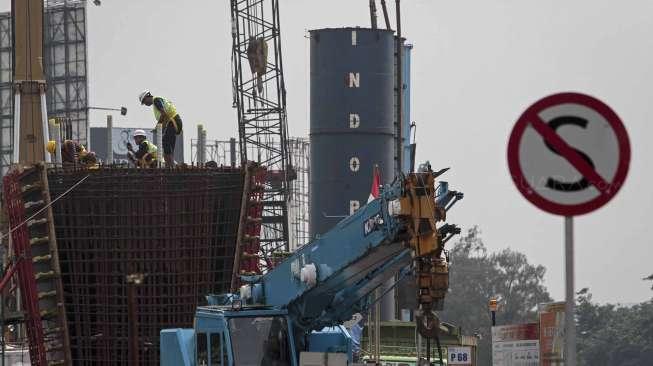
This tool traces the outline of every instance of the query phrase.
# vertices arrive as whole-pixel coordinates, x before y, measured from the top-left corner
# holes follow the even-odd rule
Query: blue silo
[[[389,183],[394,175],[394,153],[395,143],[393,122],[394,118],[394,58],[395,40],[393,32],[389,30],[358,28],[316,29],[310,32],[310,158],[311,164],[310,187],[310,225],[311,237],[327,231],[342,219],[367,202],[372,182],[374,165],[379,165],[382,183]]]

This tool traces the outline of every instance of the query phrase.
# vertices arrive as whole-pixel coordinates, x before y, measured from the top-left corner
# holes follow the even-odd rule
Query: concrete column
[[[113,144],[112,135],[113,123],[111,114],[106,116],[107,130],[107,145],[106,149],[107,153],[106,158],[106,165],[110,165],[114,163],[113,156]]]

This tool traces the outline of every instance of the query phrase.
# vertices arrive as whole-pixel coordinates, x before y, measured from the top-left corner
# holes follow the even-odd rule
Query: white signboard
[[[138,129],[134,128],[130,128],[114,127],[111,132],[112,134],[113,156],[115,162],[123,162],[123,163],[128,161],[127,154],[127,143],[131,143],[134,149],[137,150],[133,137],[133,133]],[[144,129],[146,136],[149,141],[153,141],[153,137],[152,130],[148,129]]]
[[[448,365],[471,365],[472,361],[471,347],[448,347]]]
[[[540,358],[539,340],[538,328],[537,324],[523,324],[492,327],[492,366],[539,366]]]

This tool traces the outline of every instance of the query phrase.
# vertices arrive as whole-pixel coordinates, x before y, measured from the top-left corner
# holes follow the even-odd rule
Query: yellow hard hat
[[[56,142],[53,140],[49,140],[46,146],[47,151],[52,154],[54,154],[56,150]]]

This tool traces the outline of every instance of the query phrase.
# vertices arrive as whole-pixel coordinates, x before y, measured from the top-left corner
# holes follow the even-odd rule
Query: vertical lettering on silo
[[[348,75],[348,80],[349,88],[359,88],[360,86],[360,73],[356,72],[350,72]]]
[[[350,113],[349,116],[349,125],[351,129],[355,129],[359,127],[360,125],[360,117],[358,114],[354,113]]]
[[[360,207],[360,202],[357,200],[350,200],[350,215],[354,214]]]
[[[360,74],[358,73],[350,72],[348,75],[348,84],[349,88],[360,88]],[[360,116],[356,113],[349,113],[349,123],[350,129],[357,129],[360,125]],[[355,173],[359,171],[360,167],[360,162],[358,157],[351,157],[349,164],[350,170]],[[360,207],[360,202],[357,200],[349,200],[349,214],[351,215],[357,211]],[[352,46],[357,46],[357,34],[355,30],[351,32],[352,42]]]
[[[354,172],[358,172],[360,168],[360,162],[358,158],[359,157],[353,157],[350,159],[349,166],[351,171]]]
[[[348,88],[360,88],[360,73],[356,72],[350,72],[348,75]],[[349,123],[350,129],[357,129],[360,125],[360,116],[356,113],[349,113]],[[352,172],[357,173],[360,169],[360,161],[358,157],[350,157],[349,167]],[[350,200],[349,203],[350,208],[349,213],[351,215],[355,213],[360,207],[360,202],[357,200]],[[357,35],[355,29],[352,33],[352,46],[357,46]]]

